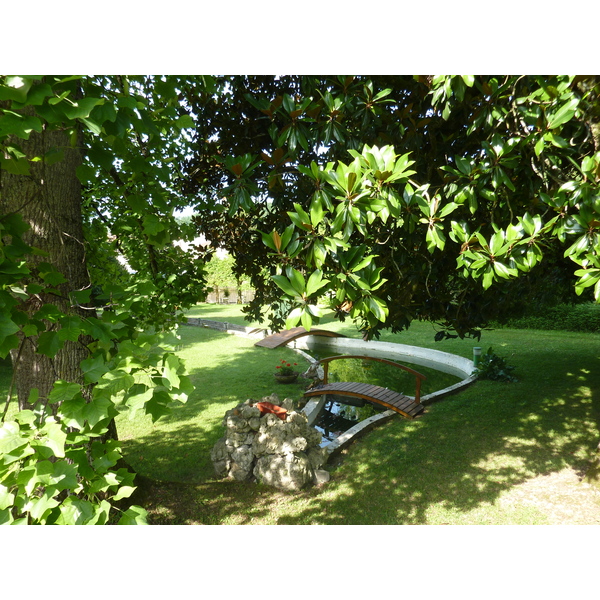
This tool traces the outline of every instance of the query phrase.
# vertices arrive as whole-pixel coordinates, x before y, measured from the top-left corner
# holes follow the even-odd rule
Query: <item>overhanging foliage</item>
[[[0,85],[1,248],[0,263],[0,356],[11,354],[14,366],[31,359],[29,375],[18,369],[5,406],[0,431],[0,521],[42,523],[143,522],[144,509],[130,507],[115,517],[119,502],[133,493],[134,478],[120,463],[119,443],[111,436],[114,416],[121,411],[162,416],[173,400],[184,401],[191,389],[184,366],[173,353],[168,333],[180,319],[180,309],[195,302],[205,289],[203,254],[185,252],[172,241],[193,239],[200,233],[235,256],[237,276],[249,275],[257,296],[247,311],[255,318],[269,305],[273,326],[317,323],[325,302],[342,320],[349,315],[370,338],[386,327],[398,332],[416,318],[441,322],[443,335],[478,335],[487,321],[514,314],[523,300],[542,291],[563,298],[566,281],[573,281],[576,293],[600,296],[599,219],[600,110],[597,78],[564,76],[314,77],[45,77],[5,77]],[[61,180],[71,183],[69,198],[88,235],[69,234],[69,218],[45,202]],[[66,246],[85,247],[88,255],[66,264],[61,244],[40,248],[46,231]],[[173,214],[192,205],[199,215],[190,223],[175,220]],[[16,387],[22,411],[7,415]],[[116,265],[117,256],[125,260],[132,275]]]
[[[600,274],[597,252],[599,138],[598,133],[598,84],[595,77],[461,76],[399,77],[227,77],[216,79],[229,93],[215,100],[187,90],[186,97],[194,111],[204,115],[187,169],[189,188],[212,200],[212,209],[196,221],[199,230],[234,254],[240,272],[250,275],[257,294],[248,312],[256,319],[264,305],[273,306],[273,327],[302,320],[307,325],[318,319],[317,300],[326,301],[342,318],[349,313],[369,337],[385,326],[399,331],[415,319],[434,320],[461,336],[476,335],[490,319],[502,319],[518,311],[526,300],[549,292],[542,284],[553,277],[555,290],[564,297],[565,282],[573,280],[578,294],[592,287],[598,299]],[[293,268],[307,281],[317,270],[328,283],[309,298],[289,288],[296,276]],[[282,278],[287,279],[285,298],[281,300]],[[256,266],[268,266],[271,278]]]

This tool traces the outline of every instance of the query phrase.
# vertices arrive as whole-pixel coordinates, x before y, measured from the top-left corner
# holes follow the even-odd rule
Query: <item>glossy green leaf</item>
[[[287,330],[296,326],[302,317],[303,311],[301,307],[297,307],[291,311],[287,318],[285,324]]]
[[[371,311],[376,317],[380,322],[385,322],[388,312],[387,308],[385,304],[381,299],[371,296],[368,299],[368,305]]]
[[[495,232],[492,236],[489,243],[490,249],[493,255],[496,256],[503,254],[504,248],[505,243],[503,234],[499,232]]]
[[[548,119],[548,123],[547,125],[549,129],[554,129],[567,122],[572,119],[575,114],[579,101],[576,97],[572,97],[569,101],[562,106],[552,115]]]
[[[322,222],[324,216],[324,212],[320,197],[314,195],[311,202],[310,211],[310,221],[314,229]]]
[[[452,202],[445,204],[439,212],[438,216],[441,220],[456,210],[459,206],[459,205],[453,202]]]
[[[297,292],[290,282],[288,278],[282,275],[276,275],[272,277],[273,282],[285,293],[290,296],[296,296]]]
[[[289,225],[284,231],[281,236],[280,241],[281,239],[281,251],[285,251],[289,244],[292,238],[295,229],[293,225]]]
[[[500,277],[507,279],[511,277],[516,275],[515,270],[508,267],[504,264],[500,262],[495,261],[493,264],[494,272]]]
[[[304,328],[308,331],[310,331],[312,324],[312,316],[310,312],[307,308],[304,308],[301,313],[301,323]]]
[[[307,231],[311,231],[312,227],[309,216],[303,211],[302,211],[305,216],[304,218],[297,212],[288,212],[289,217],[296,226],[302,229]]]
[[[484,273],[483,272],[482,282],[484,289],[486,289],[490,288],[494,280],[494,271],[492,267],[488,267]]]
[[[306,295],[311,296],[315,294],[329,283],[329,280],[323,279],[323,273],[319,270],[315,270],[310,276],[306,284]]]
[[[287,274],[292,287],[297,295],[302,296],[305,294],[306,288],[304,277],[302,275],[299,271],[289,266],[286,271]]]
[[[456,157],[455,159],[458,169],[465,175],[469,175],[471,171],[471,166],[469,161],[465,159],[460,157]]]
[[[473,87],[473,86],[475,82],[475,76],[471,75],[464,75],[462,76],[461,76],[465,84],[469,87]]]
[[[260,232],[263,243],[272,250],[276,252],[280,251],[275,243],[275,241],[274,234],[277,232],[273,231],[272,233],[268,233]]]

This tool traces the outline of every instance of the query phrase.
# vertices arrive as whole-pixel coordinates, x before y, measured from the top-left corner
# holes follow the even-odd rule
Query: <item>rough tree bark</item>
[[[57,150],[65,155],[63,159],[51,164],[43,160],[30,163],[30,175],[19,175],[2,172],[0,179],[0,206],[3,213],[19,212],[31,229],[23,236],[26,243],[44,251],[47,256],[32,256],[32,281],[37,279],[36,267],[43,262],[49,263],[67,278],[67,283],[57,285],[58,294],[38,295],[22,307],[31,316],[44,304],[53,303],[64,313],[94,315],[88,310],[70,305],[69,292],[89,286],[90,282],[85,259],[81,208],[82,198],[81,189],[76,170],[81,161],[81,140],[65,128],[45,129],[39,133],[32,132],[28,140],[14,140],[29,159],[47,156],[49,151]],[[67,342],[54,358],[49,358],[36,352],[37,336],[24,339],[19,347],[11,352],[15,379],[15,386],[20,409],[31,408],[28,402],[31,390],[37,388],[40,400],[46,399],[56,378],[83,384],[80,362],[89,355],[83,340]],[[57,328],[56,324],[47,323],[48,329]]]

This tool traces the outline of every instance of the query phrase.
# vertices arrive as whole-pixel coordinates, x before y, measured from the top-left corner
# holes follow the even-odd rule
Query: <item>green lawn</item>
[[[255,348],[252,340],[199,328],[183,327],[181,356],[185,359],[197,389],[184,407],[175,408],[173,414],[153,425],[148,422],[118,423],[128,459],[142,474],[165,482],[146,485],[145,500],[155,523],[356,524],[541,524],[563,522],[600,524],[600,505],[596,489],[578,482],[592,458],[600,436],[600,336],[591,334],[505,330],[485,332],[479,345],[470,340],[432,341],[436,330],[429,324],[415,323],[407,333],[382,335],[382,340],[429,347],[471,357],[473,345],[489,346],[515,366],[519,382],[510,384],[482,381],[462,392],[429,407],[420,418],[411,422],[398,417],[354,442],[337,463],[329,466],[333,479],[325,486],[290,495],[261,486],[214,480],[209,457],[210,448],[223,433],[220,422],[225,411],[248,397],[257,398],[275,391],[300,398],[301,390],[275,384],[270,376],[280,358],[296,358],[292,350]],[[238,306],[200,305],[193,316],[242,323]],[[319,325],[357,336],[352,324],[326,323]]]
[[[460,393],[429,406],[421,417],[411,422],[397,417],[355,441],[334,464],[329,465],[331,482],[293,495],[255,484],[244,484],[214,479],[209,453],[215,441],[224,434],[221,422],[225,411],[247,398],[258,399],[273,392],[299,399],[302,394],[301,384],[280,386],[271,377],[281,359],[304,362],[287,347],[273,350],[253,346],[255,340],[198,327],[182,326],[179,354],[185,360],[196,389],[185,405],[174,405],[172,414],[152,424],[149,418],[118,419],[118,428],[128,462],[140,473],[138,501],[149,510],[151,523],[261,524],[600,524],[600,492],[580,481],[594,455],[600,436],[600,335],[577,333],[503,329],[484,333],[480,344],[467,339],[434,342],[435,328],[429,324],[415,323],[407,333],[382,335],[382,340],[429,347],[471,357],[473,345],[489,346],[516,366],[517,383],[478,382]],[[238,305],[200,305],[190,313],[195,316],[246,325]],[[326,320],[319,325],[358,337],[354,326]],[[10,368],[0,363],[0,386],[8,387]]]
[[[186,312],[187,317],[195,317],[212,320],[222,321],[244,326],[254,326],[261,327],[259,323],[246,321],[242,312],[242,306],[235,304],[215,304],[201,303]]]

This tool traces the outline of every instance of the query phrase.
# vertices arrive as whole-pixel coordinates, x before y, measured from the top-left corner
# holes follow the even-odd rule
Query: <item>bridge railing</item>
[[[335,360],[346,359],[354,359],[367,360],[379,362],[393,366],[415,375],[415,403],[420,405],[421,382],[427,378],[424,375],[410,368],[396,362],[385,359],[367,356],[357,355],[341,355],[322,359],[319,361],[323,368],[323,383],[327,385],[328,381],[329,363]]]

